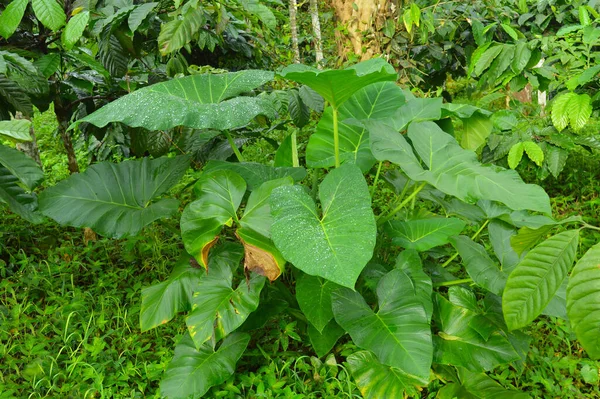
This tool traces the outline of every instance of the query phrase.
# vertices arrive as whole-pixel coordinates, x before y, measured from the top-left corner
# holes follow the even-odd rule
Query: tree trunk
[[[289,7],[290,25],[291,35],[292,49],[294,56],[294,63],[300,63],[300,57],[298,40],[297,17],[296,19],[297,13],[297,4],[296,0],[289,0]]]
[[[319,16],[318,5],[316,0],[310,0],[309,7],[310,12],[311,16],[313,29],[315,50],[315,58],[317,66],[320,68],[322,67],[323,54],[322,45],[321,30]]]
[[[59,121],[58,129],[65,149],[67,154],[68,163],[68,167],[71,174],[78,173],[80,172],[77,161],[71,138],[69,132],[67,132],[68,126],[67,122]]]

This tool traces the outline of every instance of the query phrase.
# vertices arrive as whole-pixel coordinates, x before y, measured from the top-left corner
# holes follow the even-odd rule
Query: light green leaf
[[[62,7],[57,0],[32,0],[32,7],[36,17],[38,18],[43,25],[53,31],[56,31],[66,24],[66,15]]]
[[[271,180],[280,179],[289,176],[297,183],[306,177],[306,169],[302,168],[280,167],[273,168],[273,167],[254,162],[237,162],[215,161],[209,161],[204,167],[204,173],[211,173],[218,170],[230,170],[242,176],[248,185],[248,190],[252,191],[261,185]]]
[[[386,233],[392,238],[392,242],[407,249],[414,249],[421,252],[426,251],[437,246],[448,244],[450,236],[458,235],[464,228],[466,224],[462,220],[455,218],[432,218],[428,219],[416,219],[404,221],[392,220],[385,227]]]
[[[258,306],[260,294],[265,282],[265,277],[253,273],[247,281],[243,280],[239,282],[237,288],[233,289],[233,271],[238,267],[242,254],[237,247],[235,251],[231,251],[233,260],[217,256],[212,257],[207,272],[195,289],[192,299],[192,309],[186,320],[189,332],[197,348],[199,348],[212,338],[218,341],[237,329]]]
[[[419,297],[413,287],[411,279],[401,270],[395,269],[388,273],[380,281],[377,288],[379,308],[375,314],[359,293],[346,288],[339,289],[333,293],[333,309],[336,321],[348,332],[357,346],[373,351],[381,363],[401,370],[424,385],[428,384],[433,351],[429,321]]]
[[[141,332],[146,331],[168,322],[179,312],[191,310],[191,305],[192,295],[202,277],[206,273],[204,269],[192,266],[192,259],[184,252],[176,263],[172,272],[168,279],[164,281],[142,289],[141,298],[140,321]]]
[[[299,64],[294,64],[287,67],[280,73],[283,78],[291,80],[307,85],[323,97],[332,107],[337,109],[356,92],[364,87],[376,82],[385,81],[395,81],[398,75],[392,66],[380,58],[374,58],[354,65],[342,70],[319,70],[315,68]]]
[[[364,173],[368,171],[376,161],[370,151],[368,130],[363,127],[344,123],[346,119],[366,120],[371,118],[380,119],[392,116],[404,103],[404,96],[401,88],[391,82],[380,82],[365,87],[358,91],[347,101],[340,106],[338,118],[339,122],[340,157],[343,162],[350,162],[358,165]],[[307,165],[313,168],[334,166],[335,162],[333,127],[333,113],[332,108],[328,107],[322,116],[317,126],[316,132],[310,136],[306,151],[306,157]]]
[[[160,385],[160,391],[163,396],[172,399],[186,399],[190,397],[199,397],[205,394],[212,386],[220,384],[227,380],[235,371],[235,365],[245,350],[250,340],[250,335],[243,333],[235,333],[225,339],[215,352],[209,341],[197,350],[190,336],[186,334],[179,344],[175,348],[175,354],[168,366]]]
[[[568,109],[568,105],[571,99],[577,96],[577,94],[569,92],[570,93],[565,93],[558,96],[553,100],[551,112],[551,116],[552,122],[555,128],[560,132],[568,126],[570,118]]]
[[[158,39],[158,45],[160,52],[163,56],[179,50],[191,41],[205,22],[204,11],[202,7],[198,9],[191,9],[180,18],[176,16],[170,21],[161,25],[161,30]]]
[[[587,94],[575,94],[569,101],[566,106],[566,111],[568,115],[570,127],[575,131],[581,130],[587,123],[590,118],[592,111],[591,97]],[[554,112],[554,106],[553,109]]]
[[[500,262],[502,271],[509,274],[519,262],[520,258],[511,246],[511,238],[517,235],[517,230],[512,226],[505,222],[498,220],[492,220],[488,226],[489,239],[496,257]]]
[[[567,289],[567,310],[571,325],[579,341],[588,354],[591,359],[600,359],[600,247],[599,243],[589,249],[585,254],[576,264],[572,272]]]
[[[155,2],[151,2],[149,3],[145,3],[137,5],[130,13],[128,17],[128,26],[131,32],[136,32],[139,27],[144,20],[152,11],[159,3]]]
[[[272,103],[265,98],[249,97],[236,97],[273,79],[273,73],[265,71],[247,70],[233,73],[194,75],[155,84],[135,91],[112,102],[77,122],[88,122],[101,128],[112,122],[120,122],[132,127],[143,127],[149,130],[167,130],[177,126],[184,126],[199,129],[213,129],[222,130],[236,128],[247,124],[258,115],[275,116],[275,110]]]
[[[0,137],[11,139],[17,141],[25,141],[27,142],[32,140],[31,136],[29,132],[30,131],[31,121],[24,119],[14,119],[9,121],[0,121]]]
[[[544,153],[538,144],[532,141],[526,141],[522,143],[524,149],[528,156],[536,165],[541,166],[544,159]]]
[[[390,120],[384,122],[394,127],[398,132],[406,129],[409,123],[414,122],[420,122],[425,121],[438,120],[442,118],[443,100],[442,98],[415,98],[410,100],[400,108]],[[456,111],[457,113],[461,112],[454,108],[445,107],[444,109],[453,113]]]
[[[446,385],[438,392],[437,399],[452,399],[456,398],[465,399],[529,399],[530,397],[527,393],[519,392],[515,390],[507,389],[503,387],[497,382],[483,373],[475,373],[458,366],[458,375],[459,381]]]
[[[418,397],[419,391],[414,387],[424,384],[420,381],[416,380],[398,368],[387,366],[379,362],[377,358],[372,352],[366,351],[358,351],[347,357],[348,366],[353,377],[364,399],[401,398],[408,396],[412,397]]]
[[[332,319],[320,332],[311,324],[308,325],[308,333],[311,344],[316,353],[320,357],[322,357],[329,353],[341,336],[342,337],[346,332]]]
[[[24,13],[29,2],[28,0],[13,0],[4,10],[0,16],[0,36],[4,37],[5,39],[9,39],[14,33],[18,27],[24,15]]]
[[[158,219],[170,216],[178,210],[178,201],[174,199],[163,199],[152,202],[179,181],[189,166],[189,157],[183,157],[134,160],[129,160],[116,164],[105,162],[90,166],[85,172],[72,175],[55,186],[47,189],[39,197],[41,212],[61,224],[76,227],[89,227],[99,234],[116,238],[135,235],[145,226]]]
[[[501,26],[506,33],[514,40],[517,41],[519,37],[518,38],[518,33],[510,25],[502,23]]]
[[[508,164],[511,169],[515,169],[519,164],[522,158],[524,151],[524,147],[523,142],[518,142],[512,146],[508,154],[507,158]]]
[[[204,268],[208,267],[208,258],[209,252],[224,225],[231,225],[232,219],[237,219],[236,213],[246,191],[246,183],[239,175],[231,171],[221,170],[203,174],[194,187],[194,191],[198,199],[186,206],[181,217],[180,225],[183,242],[187,252],[193,256]]]
[[[323,277],[342,286],[353,287],[361,271],[372,256],[376,237],[376,227],[368,187],[360,170],[356,165],[345,164],[327,174],[319,188],[319,198],[321,202],[322,216],[318,214],[312,198],[299,186],[276,188],[271,195],[271,210],[274,220],[271,231],[273,241],[286,259],[304,272],[316,276]]]
[[[278,179],[266,181],[251,193],[246,204],[243,217],[240,221],[240,226],[250,229],[268,238],[270,237],[271,226],[273,221],[270,210],[269,199],[272,192],[275,188],[282,186],[289,186],[293,185],[293,179],[289,176]]]
[[[340,287],[340,286],[327,280],[306,274],[304,274],[296,281],[296,298],[300,308],[310,323],[320,334],[333,318],[332,303],[331,298],[332,292]]]
[[[474,67],[474,71],[475,76],[479,76],[491,65],[495,58],[499,55],[503,48],[503,45],[497,45],[487,49],[481,56],[478,60]]]
[[[433,311],[432,294],[432,282],[430,277],[423,270],[423,265],[418,253],[413,250],[405,250],[398,256],[394,267],[400,270],[406,274],[412,282],[414,293],[419,299],[425,310],[428,320],[431,320]]]
[[[511,246],[519,256],[524,252],[528,250],[538,243],[554,226],[551,224],[536,228],[532,228],[525,226],[519,229],[518,234],[510,238]]]
[[[531,323],[546,307],[568,274],[575,258],[579,234],[579,230],[570,230],[558,234],[548,239],[529,252],[510,274],[503,295],[503,314],[509,330],[519,329]]]
[[[476,150],[485,143],[493,128],[493,122],[489,117],[475,112],[471,117],[463,120],[463,126],[464,130],[462,134],[461,145],[464,149]]]
[[[90,17],[89,11],[84,11],[77,14],[70,19],[67,24],[62,34],[61,40],[64,47],[69,50],[78,42],[86,28]]]

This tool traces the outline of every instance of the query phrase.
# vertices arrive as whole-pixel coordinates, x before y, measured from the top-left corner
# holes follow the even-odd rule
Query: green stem
[[[427,183],[423,182],[422,184],[415,188],[416,189],[395,208],[385,217],[380,217],[377,222],[378,225],[381,225],[388,221],[392,218],[409,203],[412,199],[416,197],[419,192],[424,188]]]
[[[312,182],[312,186],[311,195],[314,201],[315,200],[316,202],[317,193],[319,178],[319,170],[317,169],[313,169]]]
[[[371,188],[371,199],[373,196],[375,191],[379,178],[382,166],[382,161],[380,161],[378,166],[377,170],[373,184]]]
[[[586,228],[594,230],[600,230],[600,227],[594,226],[584,222],[583,224],[583,228]]]
[[[299,163],[297,145],[297,136],[295,130],[291,135],[291,141],[292,159],[293,167],[299,167]]]
[[[435,287],[445,287],[457,285],[464,284],[472,283],[474,281],[470,278],[464,278],[466,279],[461,279],[444,282],[436,283],[432,285]]]
[[[482,224],[482,225],[473,235],[470,239],[475,240],[488,224],[489,223],[489,219]],[[442,264],[442,267],[446,267],[459,255],[456,251],[447,261]]]
[[[244,162],[244,159],[242,155],[236,145],[229,131],[224,129],[224,133],[235,155],[239,162]]]
[[[339,135],[338,116],[338,112],[337,108],[332,108],[333,110],[333,126],[334,146],[335,162],[335,166],[337,169],[340,165],[339,144]]]

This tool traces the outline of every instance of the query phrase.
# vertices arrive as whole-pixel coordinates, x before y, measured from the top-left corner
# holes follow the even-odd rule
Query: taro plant
[[[396,73],[384,60],[373,59],[343,70],[320,70],[297,65],[284,69],[279,76],[307,85],[324,98],[328,105],[307,145],[306,162],[312,169],[309,188],[302,184],[307,171],[301,167],[278,167],[246,162],[208,162],[193,187],[194,200],[185,207],[179,224],[185,249],[167,280],[142,290],[141,330],[158,327],[185,311],[188,332],[177,345],[161,385],[161,394],[169,398],[199,397],[231,376],[250,341],[251,333],[284,311],[297,320],[318,356],[326,356],[340,339],[351,339],[358,349],[346,357],[348,368],[364,398],[392,398],[417,395],[435,379],[448,382],[439,392],[440,397],[529,397],[500,385],[484,374],[507,362],[522,370],[530,339],[522,330],[542,313],[567,318],[589,356],[600,358],[600,291],[599,246],[592,247],[573,268],[580,228],[595,228],[576,218],[559,221],[552,219],[549,198],[541,187],[524,183],[515,171],[481,164],[472,150],[463,148],[450,131],[446,118],[469,118],[483,110],[463,105],[443,104],[441,99],[416,99],[395,85]],[[90,227],[111,237],[135,234],[146,224],[175,212],[176,205],[167,199],[156,200],[184,173],[188,160],[186,156],[96,165],[44,192],[40,200],[43,213],[65,224]],[[268,96],[237,96],[267,82],[274,75],[264,72],[246,71],[216,76],[194,76],[149,86],[122,98],[83,120],[101,126],[116,121],[149,129],[164,129],[179,125],[227,130],[244,124],[258,115],[269,115]],[[383,175],[397,194],[386,207],[373,207],[371,199],[379,196],[377,180]],[[553,228],[562,230],[539,244]],[[563,229],[569,223],[580,224],[579,229]]]

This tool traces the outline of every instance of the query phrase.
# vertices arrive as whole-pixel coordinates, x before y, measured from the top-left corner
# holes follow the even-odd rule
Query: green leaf
[[[288,176],[273,180],[266,181],[251,193],[246,204],[243,217],[240,221],[240,226],[250,229],[268,238],[271,236],[270,231],[273,220],[271,213],[269,202],[270,195],[275,188],[283,186],[292,186],[294,182],[292,178]]]
[[[32,140],[30,133],[31,121],[24,119],[14,119],[9,121],[0,121],[0,137],[11,139],[17,141],[25,141],[27,142]]]
[[[340,149],[340,155],[342,162],[350,162],[359,166],[363,172],[368,171],[376,162],[370,150],[368,130],[361,126],[351,125],[343,122],[347,119],[365,120],[371,118],[381,119],[392,116],[404,102],[404,96],[401,88],[391,82],[380,82],[365,87],[358,91],[347,101],[341,105],[338,112]],[[307,165],[313,168],[322,168],[334,166],[335,162],[333,126],[333,108],[327,108],[321,118],[317,126],[316,132],[311,135],[306,150],[306,159]]]
[[[315,112],[322,113],[324,109],[324,100],[322,96],[318,93],[309,87],[304,85],[299,88],[299,94],[303,102]]]
[[[553,100],[551,112],[551,116],[552,122],[555,128],[560,132],[568,126],[570,118],[568,109],[568,105],[571,99],[577,96],[577,94],[569,92],[570,93],[565,93],[558,96]]]
[[[421,381],[416,380],[398,368],[388,366],[379,362],[377,358],[372,352],[366,351],[358,351],[347,357],[348,366],[353,377],[364,399],[401,398],[408,396],[412,397],[418,397],[419,391],[414,387],[423,384]]]
[[[432,294],[432,282],[430,277],[424,272],[422,263],[418,253],[413,250],[405,250],[398,256],[394,267],[400,270],[407,275],[412,282],[414,293],[419,299],[425,310],[428,320],[431,320],[433,311]]]
[[[526,226],[519,229],[518,234],[510,238],[511,245],[514,250],[519,256],[537,244],[543,236],[544,237],[553,227],[553,225],[547,225],[536,228],[530,228]]]
[[[249,277],[248,281],[242,280],[234,290],[233,285],[233,271],[238,267],[241,256],[239,250],[234,252],[235,258],[231,260],[217,256],[212,256],[209,265],[207,274],[202,278],[194,291],[192,299],[192,309],[186,320],[190,335],[198,348],[213,338],[218,341],[237,329],[258,306],[260,294],[265,282],[265,277],[255,274]]]
[[[590,25],[591,23],[590,17],[588,12],[586,6],[579,6],[578,11],[580,24],[584,26]]]
[[[35,195],[26,193],[19,185],[19,179],[10,173],[8,169],[0,166],[0,203],[5,202],[11,211],[17,214],[33,224],[41,223],[44,219],[36,212],[37,206],[37,201]]]
[[[178,201],[174,199],[164,199],[152,202],[179,181],[189,166],[189,157],[184,157],[132,160],[116,164],[105,162],[90,166],[85,172],[72,175],[55,186],[47,189],[39,197],[41,212],[61,224],[76,227],[89,227],[99,234],[116,238],[135,235],[145,226],[158,219],[170,216],[178,210]]]
[[[527,65],[531,57],[531,51],[527,42],[523,40],[524,41],[519,41],[516,45],[514,57],[512,61],[511,66],[512,71],[516,74],[520,74]]]
[[[44,179],[44,175],[38,164],[28,156],[21,152],[8,146],[0,145],[0,164],[5,168],[30,190],[32,190]]]
[[[332,309],[332,302],[331,298],[332,292],[340,287],[340,286],[327,280],[306,274],[304,274],[297,279],[296,288],[296,298],[300,308],[310,323],[320,334],[334,316]]]
[[[245,273],[253,272],[266,277],[272,282],[278,278],[284,270],[285,260],[279,251],[270,239],[251,229],[247,228],[239,228],[235,233],[237,237],[243,245],[245,253],[244,264]]]
[[[29,2],[28,0],[13,0],[4,10],[0,16],[0,36],[4,37],[5,39],[9,39],[14,33],[18,27],[24,15],[24,13]]]
[[[519,262],[520,258],[511,246],[511,240],[517,233],[516,229],[507,223],[499,220],[492,220],[488,226],[489,239],[492,245],[496,257],[500,262],[502,271],[509,274]]]
[[[434,120],[438,120],[442,118],[442,111],[443,107],[442,98],[416,98],[410,100],[399,109],[391,119],[389,124],[394,127],[398,132],[406,129],[409,123],[414,122],[418,122]],[[461,113],[456,108],[444,107],[444,109],[452,113]]]
[[[522,143],[524,149],[528,156],[536,165],[541,166],[544,159],[544,153],[538,144],[532,141],[526,141]]]
[[[557,147],[551,145],[547,145],[545,149],[545,163],[548,169],[552,175],[556,178],[561,173],[565,166],[569,154],[567,150]]]
[[[411,279],[403,272],[396,269],[388,273],[380,281],[377,288],[379,310],[375,314],[359,293],[346,288],[339,289],[333,293],[333,309],[336,321],[348,332],[357,346],[373,351],[381,363],[401,370],[419,381],[423,385],[428,384],[433,350],[429,321],[419,297],[414,290]]]
[[[458,374],[459,382],[448,384],[439,391],[437,397],[439,399],[452,399],[456,398],[467,399],[530,399],[529,394],[520,392],[502,387],[498,382],[483,373],[475,373],[458,366]]]
[[[517,41],[519,37],[518,38],[518,33],[510,25],[502,23],[501,26],[506,33],[514,40]]]
[[[518,142],[512,146],[508,154],[507,158],[508,164],[511,169],[515,169],[519,164],[523,156],[524,151],[524,147],[523,142]]]
[[[503,274],[497,265],[488,255],[484,247],[479,244],[474,242],[471,238],[462,235],[449,239],[461,257],[469,276],[479,285],[485,289],[497,295],[501,295],[506,283],[507,276]]]
[[[568,115],[570,127],[575,131],[581,130],[587,123],[590,118],[592,111],[591,97],[587,94],[581,94],[579,95],[575,94],[568,102],[566,106],[566,111]],[[553,109],[554,112],[554,106]]]
[[[271,195],[271,211],[274,218],[271,233],[276,246],[287,260],[306,273],[311,275],[323,277],[342,286],[353,287],[361,271],[372,256],[376,238],[376,227],[368,187],[360,170],[356,165],[345,164],[327,174],[319,188],[319,196],[323,216],[318,215],[313,199],[299,186],[276,188]]]
[[[296,127],[301,128],[308,124],[310,120],[310,109],[303,102],[297,90],[290,90],[288,93],[288,111]]]
[[[56,31],[66,24],[66,16],[64,10],[57,0],[32,0],[32,7],[35,15],[43,25],[52,31]]]
[[[246,125],[259,114],[274,117],[275,111],[271,102],[265,98],[247,97],[235,97],[251,90],[273,79],[273,73],[265,71],[248,70],[238,72],[216,75],[212,74],[194,75],[155,84],[135,91],[112,102],[77,122],[88,122],[98,127],[103,127],[112,122],[120,122],[132,127],[143,127],[149,130],[167,130],[177,126],[185,126],[198,129],[215,129],[220,130],[231,129]]]
[[[157,2],[146,3],[137,5],[130,13],[128,17],[128,26],[131,32],[136,32],[140,25],[159,3]]]
[[[181,217],[180,225],[183,242],[187,252],[193,256],[204,268],[208,267],[208,256],[210,249],[214,244],[217,237],[225,224],[230,225],[233,219],[237,220],[236,212],[246,191],[246,183],[239,175],[231,171],[221,170],[203,174],[194,187],[194,191],[198,199],[186,206]]]
[[[62,34],[61,40],[64,47],[69,50],[78,42],[87,26],[90,16],[89,11],[84,11],[77,14],[70,19],[67,24]]]
[[[463,120],[463,126],[464,130],[462,134],[461,145],[464,149],[476,150],[485,143],[493,128],[493,122],[489,117],[475,112],[471,117]]]
[[[175,349],[175,354],[168,366],[160,385],[160,391],[163,396],[172,399],[183,399],[191,397],[199,397],[205,394],[212,386],[220,384],[227,380],[235,371],[235,365],[245,350],[250,340],[250,335],[243,333],[235,333],[225,339],[215,352],[209,341],[199,349],[196,349],[192,340],[187,333]]]
[[[308,333],[311,344],[316,353],[320,357],[322,357],[329,353],[339,339],[341,337],[346,333],[334,320],[330,320],[329,322],[320,333],[311,323],[308,327]]]
[[[178,312],[189,311],[191,307],[192,295],[206,270],[193,266],[192,260],[185,252],[176,263],[172,272],[168,279],[159,283],[142,289],[141,298],[140,323],[141,331],[143,332],[164,324],[171,320]]]
[[[570,230],[558,234],[548,239],[529,252],[510,274],[503,295],[503,312],[509,330],[519,329],[529,324],[543,311],[559,288],[563,281],[567,276],[575,258],[580,230]]]
[[[266,182],[272,180],[278,179],[289,176],[296,182],[303,180],[306,176],[306,169],[299,167],[271,167],[267,165],[251,162],[236,162],[216,161],[212,160],[202,169],[206,173],[211,173],[218,170],[230,170],[242,176],[246,182],[250,191],[254,190]]]
[[[17,111],[21,112],[26,116],[33,116],[33,108],[31,100],[23,87],[22,87],[16,82],[3,75],[0,75],[0,100],[1,100],[9,105],[9,111]]]
[[[34,65],[46,79],[47,79],[55,73],[57,72],[60,66],[61,56],[59,53],[49,53],[35,60]]]
[[[205,23],[204,10],[201,8],[197,9],[191,9],[180,18],[177,16],[172,20],[161,25],[161,30],[158,39],[158,44],[160,52],[163,56],[179,50],[191,41],[203,25]]]
[[[319,70],[315,68],[299,64],[294,64],[284,68],[280,75],[284,78],[295,81],[299,83],[307,85],[323,97],[333,108],[337,109],[357,91],[373,83],[383,81],[395,81],[397,78],[397,74],[393,67],[381,58],[374,58],[359,63],[342,70]]]
[[[456,303],[452,303],[437,293],[435,299],[437,312],[438,324],[440,330],[434,338],[434,362],[442,364],[464,367],[473,372],[480,372],[484,370],[493,370],[497,365],[513,362],[521,358],[502,331],[485,318],[481,319],[478,314]],[[487,339],[480,334],[481,327],[491,330]],[[479,329],[474,328],[473,320],[478,320],[482,324]]]
[[[292,167],[294,163],[294,151],[292,147],[294,139],[293,134],[288,134],[281,143],[278,148],[275,154],[273,166],[277,167]]]
[[[475,76],[480,76],[491,64],[494,60],[500,53],[504,47],[501,45],[497,45],[487,49],[481,56],[476,63],[474,68],[474,72]]]
[[[591,359],[600,359],[600,266],[600,243],[589,249],[585,254],[576,264],[572,272],[567,289],[567,310],[571,325],[579,341],[588,354]]]
[[[391,220],[385,227],[386,233],[392,238],[392,242],[407,249],[414,249],[421,252],[426,251],[437,246],[448,244],[450,236],[458,235],[464,228],[466,224],[462,220],[455,218],[432,218],[428,219],[416,219],[404,221]]]

